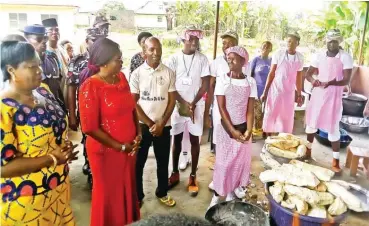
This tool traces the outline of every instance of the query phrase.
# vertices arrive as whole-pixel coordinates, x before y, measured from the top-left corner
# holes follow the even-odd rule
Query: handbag
[[[246,132],[247,128],[247,122],[244,122],[244,123],[236,125],[233,125],[234,128],[243,134]],[[231,137],[229,138],[233,138],[233,137],[231,133],[227,127],[223,119],[221,119],[221,123],[224,129],[228,134]]]
[[[187,107],[187,106],[177,101],[176,105],[180,116],[185,117],[191,117],[191,113]]]

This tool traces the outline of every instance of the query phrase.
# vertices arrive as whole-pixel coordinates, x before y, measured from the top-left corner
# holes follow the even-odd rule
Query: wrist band
[[[58,164],[58,161],[56,157],[52,154],[48,154],[48,156],[50,156],[52,158],[53,162],[54,169]]]

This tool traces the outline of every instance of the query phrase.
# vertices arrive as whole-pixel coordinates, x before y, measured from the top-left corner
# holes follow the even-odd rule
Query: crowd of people
[[[153,146],[157,167],[157,186],[155,194],[160,203],[168,207],[176,206],[176,200],[167,193],[180,182],[180,170],[187,166],[187,157],[184,167],[179,165],[183,142],[189,142],[192,166],[188,177],[187,190],[190,195],[196,196],[200,189],[197,176],[200,148],[200,139],[205,125],[212,124],[214,149],[216,156],[213,179],[209,186],[214,192],[209,208],[223,200],[229,201],[245,196],[251,169],[251,153],[253,137],[270,135],[281,132],[292,133],[295,103],[302,105],[302,73],[304,62],[303,55],[296,50],[301,38],[296,32],[287,35],[287,48],[278,50],[269,58],[273,44],[267,40],[261,44],[260,54],[249,63],[249,53],[241,45],[236,31],[228,31],[221,35],[223,53],[211,62],[198,49],[204,34],[200,29],[189,27],[184,30],[181,39],[184,47],[166,61],[162,62],[162,46],[160,40],[148,32],[139,33],[137,41],[142,49],[132,57],[129,75],[122,73],[122,53],[118,44],[108,38],[109,21],[99,17],[93,27],[87,30],[83,54],[73,55],[73,45],[68,41],[59,42],[60,35],[57,22],[53,18],[42,21],[42,25],[30,25],[23,28],[24,36],[9,35],[1,41],[1,69],[5,86],[1,92],[1,190],[2,200],[1,221],[3,225],[75,225],[70,199],[69,164],[77,159],[76,146],[67,137],[68,128],[77,131],[79,126],[82,130],[85,162],[83,169],[92,188],[91,225],[126,225],[140,220],[140,208],[144,203],[143,174],[150,147]],[[352,57],[338,47],[343,38],[338,30],[329,30],[326,37],[327,48],[315,55],[305,77],[314,87],[306,112],[307,124],[306,131],[308,140],[312,142],[317,129],[326,129],[333,148],[333,170],[339,172],[339,130],[338,123],[342,114],[342,94],[344,86],[348,84],[353,66]],[[168,178],[171,149],[173,170]]]

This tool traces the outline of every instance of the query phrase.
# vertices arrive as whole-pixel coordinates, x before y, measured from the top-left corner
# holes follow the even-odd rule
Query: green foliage
[[[180,47],[180,45],[175,38],[166,38],[162,40],[162,43],[163,47],[170,48],[176,48]]]
[[[340,29],[341,32],[344,38],[344,42],[342,44],[343,48],[351,53],[357,63],[359,62],[359,58],[360,44],[364,29],[366,8],[366,2],[331,2],[325,10],[321,12],[314,18],[315,34],[316,39],[322,42],[324,41],[325,35],[327,30],[336,28]],[[368,41],[369,37],[369,24],[368,22],[366,36],[364,39],[363,51],[364,59],[364,64],[369,64],[369,45]]]
[[[301,42],[303,46],[308,47],[310,50],[320,48],[325,45],[325,37],[327,30],[335,28],[340,29],[344,37],[344,41],[341,46],[347,51],[351,53],[357,63],[358,61],[361,38],[364,30],[366,6],[366,2],[355,2],[345,1],[327,2],[324,10],[316,12],[306,12],[292,16],[281,12],[278,8],[261,2],[233,1],[221,1],[220,6],[219,25],[220,33],[230,29],[235,30],[242,38],[255,39],[258,46],[262,41],[269,40],[274,41],[277,47],[280,40],[284,40],[290,31],[297,30],[300,34],[302,38]],[[177,24],[182,30],[185,25],[195,25],[205,31],[207,36],[211,36],[215,28],[215,21],[216,1],[177,1],[176,6],[176,20]],[[364,54],[365,64],[369,64],[369,29],[368,29],[364,42],[363,56]]]
[[[125,8],[124,4],[120,2],[116,1],[109,1],[105,4],[104,4],[103,8],[106,12],[113,11],[117,11],[124,10]]]

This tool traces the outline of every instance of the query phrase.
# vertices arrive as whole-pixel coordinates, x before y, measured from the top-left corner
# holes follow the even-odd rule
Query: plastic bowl
[[[328,133],[322,130],[318,130],[316,134],[315,133],[315,137],[318,141],[320,143],[326,146],[331,147],[331,143],[328,139]],[[347,133],[344,129],[340,129],[341,136],[340,139],[340,148],[345,148],[349,146],[349,145],[352,141],[353,140]]]

